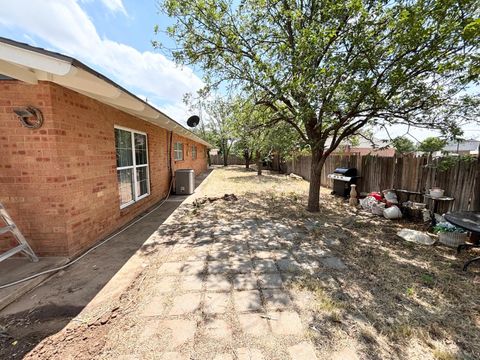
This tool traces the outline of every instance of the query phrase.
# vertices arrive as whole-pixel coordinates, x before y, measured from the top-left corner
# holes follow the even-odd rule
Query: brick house
[[[192,168],[198,174],[206,170],[209,144],[161,112],[112,81],[72,58],[0,37],[0,199],[33,248],[37,255],[74,256],[130,221],[166,196],[170,185],[171,173],[180,168]],[[23,123],[14,111],[31,107],[40,111],[44,121],[40,128],[29,128],[38,118]],[[0,240],[0,250],[8,250],[10,240],[2,236]]]

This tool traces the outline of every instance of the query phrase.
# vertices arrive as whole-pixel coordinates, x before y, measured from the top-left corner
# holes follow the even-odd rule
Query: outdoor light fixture
[[[19,117],[22,126],[32,129],[36,129],[41,127],[43,123],[43,116],[40,110],[32,106],[28,106],[26,107],[20,107],[13,110],[15,114]]]

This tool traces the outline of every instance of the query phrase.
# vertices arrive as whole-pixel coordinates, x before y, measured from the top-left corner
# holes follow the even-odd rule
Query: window
[[[118,184],[119,188],[120,208],[125,207],[149,195],[149,182],[148,159],[147,136],[146,134],[127,129],[115,127],[115,140]]]
[[[183,154],[183,143],[177,142],[174,145],[174,160],[177,161],[182,160],[184,159]]]
[[[192,152],[191,150],[192,160],[198,159],[197,158],[197,149],[196,145],[192,145]]]

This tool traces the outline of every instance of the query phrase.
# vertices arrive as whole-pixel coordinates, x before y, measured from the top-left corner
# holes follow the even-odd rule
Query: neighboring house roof
[[[361,155],[361,156],[366,155],[376,155],[382,157],[393,157],[397,151],[393,148],[384,148],[380,149],[376,148],[369,147],[371,148],[361,147],[350,147],[348,151],[351,153],[355,153]]]
[[[10,78],[19,80],[32,84],[36,84],[40,81],[49,81],[71,89],[85,95],[137,117],[209,147],[213,146],[176,121],[105,76],[101,74],[74,58],[58,53],[32,46],[9,39],[0,37],[0,74]]]
[[[476,152],[478,149],[480,142],[480,140],[470,139],[466,140],[465,140],[458,142],[451,142],[446,145],[443,149],[443,151],[448,152]]]
[[[363,137],[358,137],[358,141],[355,145],[351,145],[351,142],[347,139],[342,141],[341,144],[342,146],[348,145],[352,147],[350,148],[372,149],[383,149],[389,147],[389,142],[384,140],[379,139],[374,137],[368,140]],[[332,138],[328,138],[325,144],[326,147],[329,147],[332,141]]]

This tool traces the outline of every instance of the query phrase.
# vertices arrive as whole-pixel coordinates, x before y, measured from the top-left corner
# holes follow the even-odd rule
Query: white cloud
[[[120,12],[124,14],[125,15],[127,15],[127,13],[123,4],[122,0],[101,0],[104,5],[109,9],[114,12]]]
[[[100,37],[91,19],[75,0],[46,0],[40,1],[18,0],[14,1],[6,0],[0,0],[0,25],[20,30],[33,38],[40,38],[56,50],[72,56],[93,66],[130,90],[143,93],[146,97],[158,99],[162,109],[169,115],[168,109],[180,115],[181,99],[186,92],[194,92],[203,86],[203,81],[188,67],[181,68],[161,54],[150,51],[141,52],[131,46]],[[105,3],[116,4],[123,7],[121,0],[101,0]]]

